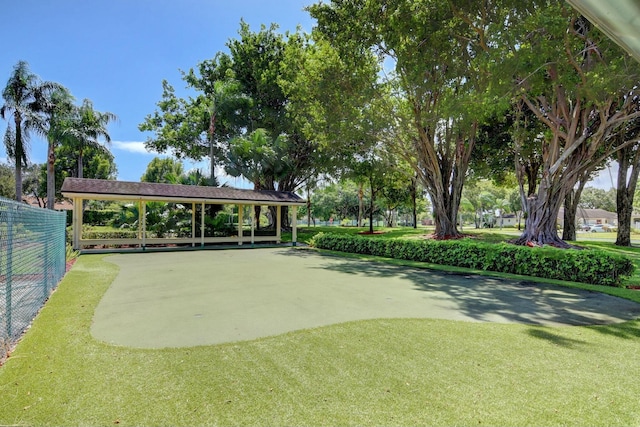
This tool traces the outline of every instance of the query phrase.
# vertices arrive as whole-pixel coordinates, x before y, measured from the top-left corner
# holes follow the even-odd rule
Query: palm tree
[[[108,124],[112,121],[117,120],[117,116],[109,112],[101,112],[94,110],[92,102],[88,99],[84,99],[82,105],[76,108],[73,120],[69,127],[65,132],[66,136],[66,142],[75,149],[78,157],[78,163],[77,178],[83,178],[83,152],[88,147],[92,147],[99,150],[108,151],[100,142],[101,137],[106,143],[110,143],[111,139],[107,129]]]
[[[45,107],[44,111],[48,120],[48,128],[47,137],[48,143],[47,166],[47,209],[54,209],[56,188],[55,185],[55,149],[58,144],[65,139],[67,131],[72,124],[72,117],[75,107],[73,103],[74,98],[66,88],[62,87],[53,91],[47,106]]]
[[[39,77],[31,72],[26,61],[18,61],[2,93],[4,103],[0,108],[0,116],[4,119],[13,118],[13,124],[9,124],[4,140],[8,156],[15,161],[16,193],[16,201],[22,201],[22,167],[27,165],[30,132],[34,131],[44,136],[46,135],[46,120],[42,113],[50,101],[50,94],[62,86],[53,82],[42,82]]]

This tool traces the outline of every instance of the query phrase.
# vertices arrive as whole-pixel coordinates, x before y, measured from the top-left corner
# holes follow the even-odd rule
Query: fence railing
[[[66,217],[64,213],[40,208],[35,208],[18,202],[0,198],[0,362],[6,357],[7,352],[29,326],[64,274],[66,266],[65,259],[65,221]]]

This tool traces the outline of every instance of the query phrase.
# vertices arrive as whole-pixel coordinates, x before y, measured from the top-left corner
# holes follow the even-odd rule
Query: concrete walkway
[[[342,258],[302,249],[274,248],[126,254],[109,256],[106,260],[120,266],[120,272],[96,309],[91,332],[97,339],[119,345],[144,348],[179,347],[214,344],[259,338],[291,331],[363,319],[386,318],[434,318],[481,322],[519,323],[556,326],[616,323],[640,317],[640,304],[593,292],[471,275],[458,275]]]

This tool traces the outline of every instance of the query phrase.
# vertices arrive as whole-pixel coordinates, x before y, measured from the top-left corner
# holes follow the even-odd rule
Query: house
[[[23,202],[33,207],[37,207],[46,208],[46,198],[38,198],[34,196],[23,196]],[[72,202],[68,199],[63,199],[61,200],[56,200],[54,204],[54,210],[61,211],[73,211],[73,206]]]
[[[576,213],[576,226],[579,227],[590,225],[595,225],[599,224],[604,225],[617,226],[617,213],[608,211],[601,209],[585,209],[579,207]],[[560,208],[558,216],[558,223],[561,229],[564,225],[564,208]]]
[[[506,214],[501,217],[497,217],[496,220],[496,227],[502,226],[509,227],[517,227],[518,223],[518,216],[515,214]],[[524,219],[521,219],[521,224],[524,225]]]

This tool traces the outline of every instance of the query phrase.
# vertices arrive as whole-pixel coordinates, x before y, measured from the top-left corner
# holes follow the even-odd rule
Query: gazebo
[[[62,195],[73,200],[73,249],[80,250],[86,247],[117,245],[132,245],[144,249],[149,245],[187,245],[203,247],[207,244],[216,244],[221,243],[242,245],[243,243],[272,242],[281,243],[282,206],[291,207],[292,242],[294,246],[297,240],[296,227],[297,206],[303,206],[307,203],[293,192],[237,189],[230,187],[214,187],[106,180],[77,178],[66,178],[62,187]],[[83,204],[85,200],[103,200],[124,201],[138,204],[139,217],[136,238],[100,239],[82,239],[83,219]],[[187,237],[165,237],[161,238],[149,236],[146,229],[146,203],[151,201],[191,205],[191,235]],[[238,209],[238,216],[236,234],[229,236],[205,236],[205,210],[206,205],[236,205]],[[276,208],[275,234],[267,236],[255,234],[255,206],[272,206]],[[246,206],[250,206],[250,234],[246,235],[243,231],[244,218],[243,213]],[[195,217],[198,205],[200,209],[200,218]]]

